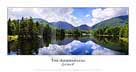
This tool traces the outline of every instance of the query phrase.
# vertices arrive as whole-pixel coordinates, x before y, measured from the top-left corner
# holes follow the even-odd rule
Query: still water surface
[[[119,38],[105,37],[99,37],[95,38],[93,37],[89,37],[85,36],[87,37],[80,37],[76,38],[72,37],[66,37],[61,39],[55,38],[57,39],[52,39],[52,38],[47,40],[41,39],[35,40],[31,41],[33,40],[29,40],[13,41],[8,43],[8,54],[11,55],[127,55],[128,53],[128,43],[123,42],[118,39]]]

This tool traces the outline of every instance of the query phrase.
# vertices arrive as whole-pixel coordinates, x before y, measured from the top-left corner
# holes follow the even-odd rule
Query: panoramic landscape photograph
[[[11,7],[7,8],[7,27],[8,31],[7,35],[8,41],[8,47],[7,51],[8,55],[128,55],[129,53],[129,8],[127,7],[33,7]]]

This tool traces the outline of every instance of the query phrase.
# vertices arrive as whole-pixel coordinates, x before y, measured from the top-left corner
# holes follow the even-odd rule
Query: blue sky
[[[73,25],[74,26],[79,26],[85,24],[89,26],[92,26],[98,23],[99,22],[115,17],[123,15],[128,15],[128,8],[124,7],[109,8],[108,6],[108,8],[104,7],[105,8],[99,8],[101,7],[97,8],[93,7],[94,8],[88,7],[89,8],[81,7],[74,8],[66,7],[67,8],[63,7],[50,8],[44,7],[46,8],[8,8],[8,18],[15,19],[20,19],[22,17],[28,17],[30,16],[34,18],[41,18],[47,20],[49,22],[65,21]]]
[[[73,8],[74,11],[73,11],[72,15],[78,18],[79,19],[84,21],[85,22],[90,22],[92,17],[91,14],[91,13],[94,8]]]
[[[89,14],[90,15],[92,10],[94,9],[91,8],[73,8],[74,10],[72,14],[73,15],[79,18],[84,18],[85,16],[85,15]],[[91,19],[91,16],[90,17]]]

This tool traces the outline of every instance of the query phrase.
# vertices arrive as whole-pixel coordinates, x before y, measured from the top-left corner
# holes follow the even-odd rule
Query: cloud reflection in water
[[[119,52],[108,49],[101,46],[97,44],[92,41],[88,41],[84,43],[81,42],[77,40],[73,40],[72,42],[66,45],[51,44],[50,43],[48,47],[39,48],[39,50],[38,54],[41,55],[110,55],[119,54]]]

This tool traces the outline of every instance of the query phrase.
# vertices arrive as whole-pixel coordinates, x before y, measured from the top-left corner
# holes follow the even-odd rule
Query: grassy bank
[[[120,40],[125,41],[123,42],[128,42],[128,38],[120,38]]]
[[[8,41],[16,41],[18,39],[18,35],[8,35]]]

